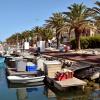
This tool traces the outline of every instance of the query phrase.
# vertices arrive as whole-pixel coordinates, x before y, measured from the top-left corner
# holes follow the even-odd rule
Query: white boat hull
[[[8,76],[7,79],[12,83],[27,83],[36,82],[40,82],[44,80],[45,76],[34,77],[30,77],[26,76],[28,77],[15,76]]]

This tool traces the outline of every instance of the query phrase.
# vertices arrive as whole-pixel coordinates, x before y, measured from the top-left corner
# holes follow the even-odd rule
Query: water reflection
[[[40,100],[42,98],[42,100],[44,100],[43,98],[44,84],[43,82],[41,83],[42,84],[37,86],[37,85],[34,85],[34,84],[12,84],[12,83],[8,83],[8,87],[9,89],[14,89],[16,91],[17,100]],[[46,99],[45,100],[46,100]]]
[[[65,91],[61,92],[63,91],[57,91],[59,90],[49,87],[51,88],[49,88],[45,86],[45,90],[44,91],[46,92],[44,92],[47,97],[49,98],[56,98],[56,100],[100,100],[100,89],[95,90],[90,88],[86,88],[85,91],[83,91],[79,88],[73,87],[69,88]],[[52,100],[54,99],[50,99]]]
[[[90,94],[89,99],[92,100],[100,100],[100,90],[95,90]]]
[[[5,64],[4,63],[0,63],[0,83],[2,83],[5,77]]]
[[[44,86],[44,95],[48,97],[46,98],[55,98],[56,96],[56,94],[50,89],[46,86]]]
[[[48,86],[43,85],[45,84],[39,86],[29,85],[30,84],[26,85],[21,85],[11,84],[9,85],[10,87],[8,88],[15,88],[16,90],[16,92],[17,100],[42,100],[40,99],[45,100],[100,100],[100,92],[99,88],[98,90],[95,90],[90,88],[86,88],[85,91],[82,91],[82,89],[74,87],[69,88],[65,91],[64,92],[60,91],[58,91],[58,90]]]
[[[50,87],[46,87],[45,85],[44,90],[44,95],[47,96],[48,99],[53,100],[55,98],[57,100],[88,100],[88,96],[89,97],[87,93],[87,96],[84,90],[84,92],[79,88],[74,88],[76,87],[72,88],[69,88],[65,91],[59,91],[56,89]]]
[[[41,83],[31,84],[33,83],[29,84],[14,84],[8,83],[6,82],[5,73],[4,64],[1,64],[0,67],[0,98],[2,98],[2,100],[100,100],[100,85],[96,86],[96,89],[86,88],[85,91],[82,91],[81,89],[73,87],[74,88],[69,88],[65,91],[64,92],[58,91],[59,90],[52,88],[54,87],[46,86],[45,86],[43,82]]]
[[[16,89],[17,100],[28,100],[28,98],[26,88],[21,88],[23,89]]]
[[[53,89],[53,91],[54,91],[56,95],[56,99],[59,100],[88,100],[86,97],[85,92],[84,92],[79,88],[72,87],[74,88],[69,88],[65,91],[62,92],[61,90],[60,92],[58,91]]]

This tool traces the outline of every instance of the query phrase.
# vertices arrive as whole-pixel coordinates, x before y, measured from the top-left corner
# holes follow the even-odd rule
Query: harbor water
[[[88,88],[89,89],[86,89],[83,91],[80,89],[74,87],[72,88],[68,88],[66,91],[62,92],[59,91],[55,89],[51,86],[48,86],[48,87],[45,85],[33,86],[32,84],[30,85],[21,85],[23,86],[15,84],[10,84],[7,82],[5,70],[6,65],[3,63],[1,63],[0,66],[0,100],[100,100],[100,90],[98,89],[92,89],[92,90]]]

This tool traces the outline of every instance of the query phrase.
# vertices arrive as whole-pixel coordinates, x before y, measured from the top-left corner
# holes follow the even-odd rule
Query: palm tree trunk
[[[46,39],[45,42],[45,48],[49,47],[46,45],[48,45],[48,41]]]
[[[75,33],[76,45],[76,50],[77,50],[81,49],[80,42],[81,33],[79,29],[77,28],[75,29]]]
[[[59,34],[56,35],[57,45],[57,50],[59,48],[60,44],[59,38]]]
[[[71,35],[70,31],[68,34],[68,39],[70,42]]]
[[[70,28],[68,34],[68,40],[70,41],[71,36],[71,32],[72,28]]]

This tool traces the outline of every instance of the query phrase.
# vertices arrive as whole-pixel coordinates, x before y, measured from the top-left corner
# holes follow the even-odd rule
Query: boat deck
[[[63,88],[65,87],[74,86],[80,86],[78,85],[82,86],[80,85],[86,85],[86,82],[83,81],[74,77],[73,78],[67,79],[63,81],[54,81],[54,82]]]
[[[56,88],[60,90],[62,90],[68,87],[77,86],[85,86],[87,83],[81,80],[74,77],[72,78],[61,81],[57,81],[53,79],[55,78],[51,78],[47,77],[47,81],[50,83],[53,83]]]
[[[22,71],[16,71],[15,68],[7,68],[6,70],[8,75],[14,75],[12,76],[17,75],[33,75],[31,76],[35,75],[33,76],[37,75],[37,71],[36,73],[34,72],[35,73],[32,72],[28,72],[24,71],[26,72]]]
[[[75,61],[78,61],[87,62],[91,64],[100,64],[100,54],[96,55],[87,54],[83,54],[71,53],[70,52],[68,53],[63,52],[65,53],[61,52],[58,52],[60,53],[47,53],[47,55],[59,58],[67,59]]]

